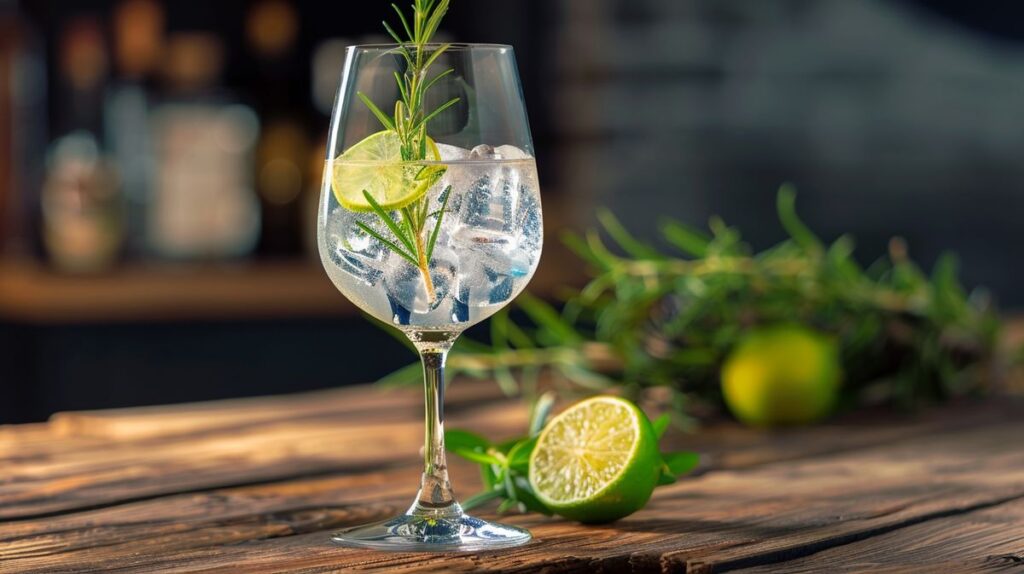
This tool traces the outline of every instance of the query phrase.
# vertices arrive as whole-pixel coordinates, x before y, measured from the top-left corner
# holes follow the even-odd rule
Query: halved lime
[[[544,429],[530,458],[529,481],[537,497],[556,514],[585,523],[597,523],[614,521],[642,508],[649,499],[658,481],[660,458],[655,434],[647,417],[632,403],[619,397],[599,396],[580,402],[554,418]]]
[[[373,210],[363,194],[365,189],[384,210],[400,209],[420,199],[437,180],[437,176],[444,171],[443,167],[402,161],[401,142],[396,131],[386,130],[371,135],[354,145],[332,162],[332,189],[337,200],[346,209],[363,212]],[[427,161],[436,161],[440,159],[439,151],[434,141],[427,137]]]

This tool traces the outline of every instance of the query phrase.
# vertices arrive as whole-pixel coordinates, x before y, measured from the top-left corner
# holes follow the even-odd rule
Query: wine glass
[[[541,202],[533,147],[512,46],[480,44],[427,45],[421,48],[433,64],[418,80],[422,89],[419,117],[400,104],[392,117],[381,111],[395,109],[397,102],[417,102],[401,84],[409,81],[410,58],[401,45],[366,45],[349,47],[332,119],[317,225],[320,258],[333,284],[361,310],[403,332],[417,348],[423,364],[426,401],[425,466],[418,495],[406,513],[390,520],[340,531],[332,539],[341,544],[395,550],[482,550],[520,545],[531,539],[528,531],[467,516],[457,502],[449,480],[445,455],[443,402],[445,357],[463,330],[487,318],[511,302],[526,286],[538,265],[543,241]],[[416,122],[396,126],[398,118],[426,118],[426,137],[408,137]]]

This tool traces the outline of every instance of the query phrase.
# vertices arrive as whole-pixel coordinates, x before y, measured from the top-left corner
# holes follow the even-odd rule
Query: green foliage
[[[636,400],[656,394],[673,408],[677,423],[685,424],[721,410],[719,368],[743,333],[755,326],[798,322],[835,336],[840,343],[844,370],[844,406],[886,402],[909,407],[985,390],[1000,323],[986,296],[981,291],[969,294],[958,282],[954,256],[941,257],[929,277],[908,256],[905,244],[897,238],[890,243],[889,254],[863,269],[853,257],[853,240],[845,235],[828,244],[818,237],[796,216],[794,190],[786,185],[778,193],[778,217],[791,238],[756,254],[736,229],[713,217],[706,233],[671,220],[660,224],[663,239],[675,252],[663,252],[634,238],[607,210],[600,213],[601,229],[565,237],[566,243],[592,267],[592,280],[559,309],[525,293],[517,303],[533,325],[520,327],[502,313],[492,319],[491,345],[467,341],[458,345],[449,362],[450,371],[498,381],[506,392],[535,396],[539,373],[550,373],[555,388],[563,394],[587,394],[615,389]]]
[[[450,452],[479,465],[484,490],[462,501],[463,508],[469,510],[490,501],[500,499],[499,511],[503,512],[514,508],[522,512],[532,511],[548,515],[552,514],[535,496],[528,480],[528,467],[530,455],[536,445],[537,437],[534,431],[542,428],[550,411],[550,407],[534,408],[530,424],[531,431],[528,436],[498,444],[493,444],[485,438],[468,431],[455,429],[446,431],[445,436],[446,448]],[[553,397],[549,396],[536,404],[553,404]]]

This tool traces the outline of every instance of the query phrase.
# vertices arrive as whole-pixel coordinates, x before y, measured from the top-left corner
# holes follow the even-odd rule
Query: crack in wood
[[[685,566],[685,572],[695,574],[708,574],[725,572],[758,566],[776,565],[815,554],[822,551],[857,542],[930,521],[971,513],[995,507],[1019,500],[1024,500],[1024,491],[1017,494],[977,504],[928,513],[893,524],[881,526],[817,541],[802,546],[792,547],[727,561],[707,563],[699,561],[688,561]]]
[[[347,475],[401,468],[415,468],[407,463],[387,463],[381,464],[370,463],[363,465],[340,465],[336,467],[319,469],[295,474],[286,474],[265,479],[230,481],[210,484],[188,489],[158,492],[148,495],[133,496],[110,501],[92,504],[84,504],[68,509],[21,515],[14,517],[0,519],[0,524],[21,522],[58,517],[79,513],[106,509],[136,503],[162,499],[162,498],[183,495],[208,493],[213,489],[242,488],[247,487],[283,484],[301,480],[340,475]]]

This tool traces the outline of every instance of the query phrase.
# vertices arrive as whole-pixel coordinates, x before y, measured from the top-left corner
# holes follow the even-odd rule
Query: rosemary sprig
[[[987,391],[1000,364],[996,349],[1002,322],[984,290],[966,291],[957,278],[955,257],[942,256],[929,275],[910,259],[903,240],[892,240],[887,255],[865,269],[853,257],[853,242],[847,235],[826,243],[800,220],[795,209],[795,192],[787,185],[778,192],[777,216],[790,238],[759,253],[743,241],[738,230],[713,217],[707,233],[670,220],[661,224],[662,237],[671,250],[658,249],[635,238],[607,211],[600,214],[601,229],[565,237],[568,246],[588,263],[593,275],[589,283],[570,297],[561,309],[523,293],[516,304],[532,325],[516,326],[502,311],[491,319],[490,345],[482,345],[463,337],[448,360],[450,372],[494,380],[507,392],[533,395],[540,371],[552,375],[542,379],[568,395],[616,389],[638,401],[648,397],[677,412],[677,422],[693,422],[721,411],[720,365],[749,328],[796,321],[836,337],[842,348],[844,405],[848,407],[884,402],[913,407],[956,396]],[[414,380],[412,370],[388,380],[393,383]]]
[[[427,124],[461,100],[455,97],[429,112],[425,108],[426,93],[439,81],[455,71],[450,68],[430,79],[429,72],[431,67],[451,45],[444,44],[430,51],[428,46],[449,7],[449,0],[414,0],[411,22],[397,5],[392,4],[406,37],[401,36],[389,23],[383,22],[385,29],[397,44],[396,50],[406,63],[406,72],[393,74],[399,89],[400,99],[395,102],[393,115],[389,117],[365,93],[357,92],[359,98],[386,129],[395,132],[401,143],[401,161],[406,162],[420,162],[428,160]],[[450,186],[444,190],[444,199],[440,210],[428,214],[430,199],[426,193],[410,205],[398,210],[395,216],[387,212],[364,190],[364,195],[374,211],[394,237],[395,242],[365,224],[357,223],[359,228],[379,241],[387,248],[420,270],[429,299],[433,300],[436,296],[429,266],[451,190]],[[423,165],[413,180],[417,182],[426,182],[423,189],[430,189],[446,171],[445,166]],[[427,235],[427,222],[430,217],[436,218],[432,231]]]

